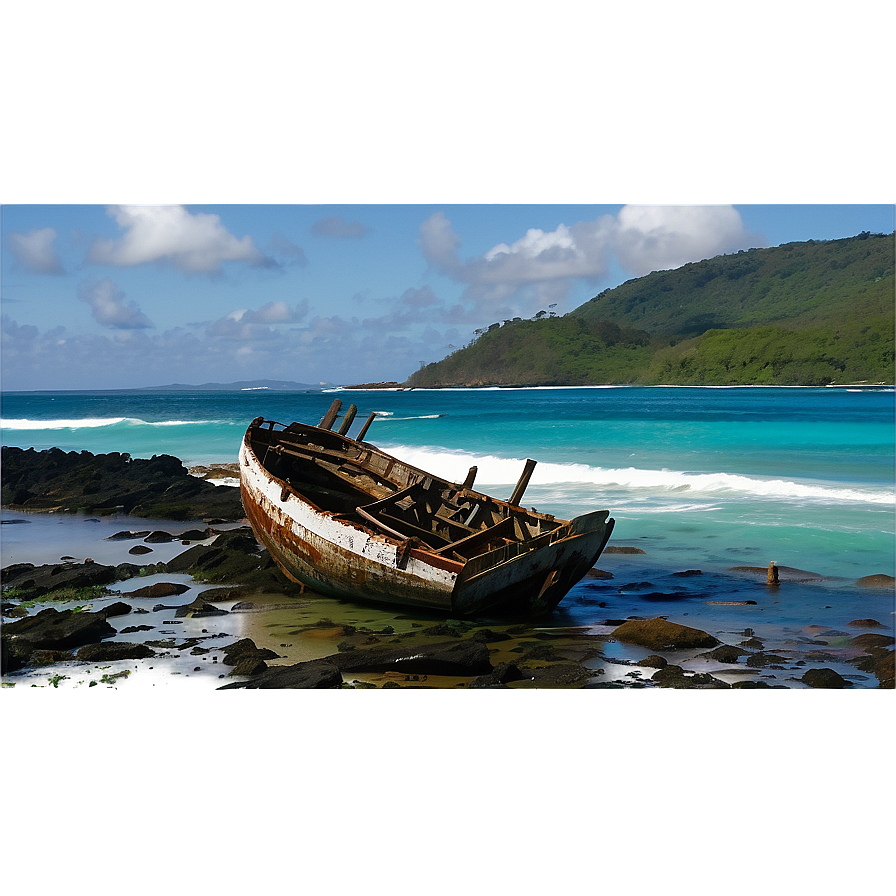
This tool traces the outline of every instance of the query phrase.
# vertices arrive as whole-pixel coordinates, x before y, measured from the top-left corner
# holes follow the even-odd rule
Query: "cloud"
[[[739,213],[732,206],[626,206],[619,211],[613,247],[622,266],[639,277],[656,270],[668,270],[718,255],[756,246],[764,241],[756,235],[747,234]]]
[[[64,270],[57,256],[54,246],[57,234],[53,228],[44,228],[32,231],[27,234],[10,233],[8,239],[10,248],[15,258],[22,267],[31,272],[41,274],[63,274]]]
[[[113,206],[107,212],[126,233],[119,239],[97,239],[90,248],[88,260],[95,263],[119,266],[133,266],[153,262],[174,267],[184,273],[220,273],[224,262],[244,262],[259,266],[278,266],[274,260],[263,255],[248,235],[239,240],[223,226],[218,215],[201,213],[191,214],[182,206]]]
[[[292,307],[281,301],[271,301],[256,310],[246,309],[239,309],[207,325],[206,330],[207,336],[216,339],[238,340],[245,343],[266,342],[280,337],[280,331],[273,329],[272,325],[283,324],[295,324],[300,322],[306,317],[308,310],[308,300],[303,300]]]
[[[616,217],[606,214],[594,220],[559,225],[551,232],[533,228],[512,243],[499,243],[479,256],[463,261],[458,254],[460,240],[443,212],[434,213],[420,225],[418,241],[421,253],[431,268],[466,286],[462,299],[473,306],[475,313],[508,316],[533,313],[537,306],[563,302],[576,282],[595,283],[608,274],[614,257],[625,270],[639,275],[762,244],[760,238],[745,231],[739,214],[732,206],[654,207],[625,206]]]
[[[156,325],[141,311],[133,301],[125,302],[125,295],[110,278],[106,278],[100,281],[83,282],[78,289],[78,297],[91,307],[94,319],[103,326],[119,330],[133,330],[151,328]]]
[[[296,265],[300,267],[306,267],[309,263],[307,258],[303,249],[281,233],[275,233],[272,238],[271,243],[273,252],[283,258],[285,264]]]
[[[371,232],[370,228],[359,222],[349,222],[340,216],[331,216],[317,221],[311,226],[311,231],[315,236],[347,239],[360,238]]]

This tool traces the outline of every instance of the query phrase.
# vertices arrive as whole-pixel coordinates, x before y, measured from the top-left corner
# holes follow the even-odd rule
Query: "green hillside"
[[[835,382],[894,382],[894,293],[896,289],[894,235],[863,234],[847,239],[786,244],[775,248],[743,251],[634,279],[602,293],[563,317],[535,316],[541,319],[507,321],[493,325],[467,347],[414,373],[407,386],[592,384],[619,383],[820,385]]]

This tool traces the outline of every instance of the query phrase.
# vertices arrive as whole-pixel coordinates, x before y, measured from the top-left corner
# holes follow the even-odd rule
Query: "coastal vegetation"
[[[725,255],[637,278],[604,291],[563,317],[544,310],[531,319],[504,320],[477,332],[473,341],[442,360],[422,367],[405,382],[407,387],[517,385],[675,384],[680,385],[811,385],[894,382],[894,292],[896,288],[894,234],[862,233],[855,237],[828,241],[809,241]]]

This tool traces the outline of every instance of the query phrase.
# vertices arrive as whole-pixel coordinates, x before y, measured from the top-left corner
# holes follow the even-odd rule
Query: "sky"
[[[548,9],[525,3],[457,1],[449,15],[401,0],[309,6],[261,1],[244,15],[211,14],[204,0],[158,0],[153,17],[101,0],[55,5],[51,28],[42,5],[10,7],[0,37],[0,316],[0,386],[3,390],[108,389],[257,379],[345,383],[403,379],[473,339],[477,328],[546,310],[560,315],[629,278],[738,249],[894,230],[896,168],[892,165],[890,39],[896,13],[858,1],[846,16],[819,10],[807,21],[803,5],[757,0],[748,14],[698,0],[629,6],[558,1]]]

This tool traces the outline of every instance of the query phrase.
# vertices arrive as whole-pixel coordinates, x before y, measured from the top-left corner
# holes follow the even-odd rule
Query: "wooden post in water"
[[[767,574],[767,586],[777,586],[780,584],[779,579],[779,574],[777,565],[775,561],[771,561],[769,564]]]
[[[376,412],[372,412],[363,426],[356,438],[356,441],[362,441],[367,432],[368,429],[372,423],[376,416]]]
[[[357,407],[353,404],[351,404],[345,413],[344,418],[339,430],[339,434],[345,436],[347,434],[357,412]]]
[[[527,459],[525,465],[523,472],[509,500],[510,505],[519,506],[534,469],[537,463],[535,460]]]
[[[335,421],[342,403],[340,399],[335,399],[327,412],[320,422],[319,427],[325,429],[329,430]]]

